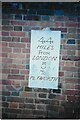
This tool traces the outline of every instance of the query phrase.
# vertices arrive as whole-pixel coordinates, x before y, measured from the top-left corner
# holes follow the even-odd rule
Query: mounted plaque
[[[30,69],[29,78],[29,82],[28,86],[32,88],[39,88],[54,89],[58,89],[58,82],[59,76],[58,78],[59,70],[59,61],[60,45],[61,35],[61,31],[57,31],[43,30],[32,30],[31,33],[31,42],[30,59]]]

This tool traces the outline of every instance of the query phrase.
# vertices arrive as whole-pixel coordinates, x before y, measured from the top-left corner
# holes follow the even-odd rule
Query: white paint
[[[28,86],[32,88],[41,88],[54,89],[58,89],[58,82],[59,76],[58,78],[59,68],[59,57],[60,47],[61,31],[57,31],[43,30],[32,30],[31,33],[31,42],[30,59],[30,69],[29,78],[29,82]]]

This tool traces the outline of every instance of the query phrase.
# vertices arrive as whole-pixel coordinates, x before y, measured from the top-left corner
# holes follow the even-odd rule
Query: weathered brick
[[[8,97],[7,100],[9,102],[14,102],[23,103],[24,102],[24,98],[20,97]]]
[[[77,31],[78,30],[74,27],[75,28],[68,28],[68,33],[76,33]]]
[[[35,99],[35,103],[42,104],[50,104],[50,100],[46,99]]]
[[[2,26],[2,30],[5,31],[12,31],[13,29],[13,27],[11,26]]]
[[[24,80],[24,75],[8,75],[8,79],[15,79],[20,80]]]
[[[25,86],[25,91],[32,91],[32,88],[26,87]]]
[[[15,18],[15,19],[20,20],[22,20],[22,15],[17,15],[16,13]]]
[[[14,31],[22,31],[22,26],[14,26]]]
[[[12,37],[12,42],[20,42],[20,37]]]
[[[33,110],[33,115],[39,115],[46,116],[47,114],[47,112],[42,110]]]
[[[2,41],[11,42],[11,40],[12,42],[11,37],[3,37],[2,35]]]
[[[13,53],[21,53],[21,48],[13,48]]]
[[[4,20],[6,19],[2,20],[2,25],[9,25],[10,23],[10,21],[8,20]]]
[[[32,110],[22,110],[22,114],[32,114]]]
[[[44,110],[45,112],[46,108],[46,105],[37,105],[37,109],[40,110]]]
[[[34,101],[34,99],[28,98],[26,98],[25,103],[33,103]]]
[[[46,98],[47,96],[47,94],[41,93],[39,93],[39,97],[42,98]]]
[[[25,44],[21,43],[9,43],[9,47],[13,47],[20,48],[25,48],[27,46]]]
[[[31,109],[35,109],[35,105],[33,104],[24,104],[20,103],[19,106],[19,108],[24,108]]]
[[[7,113],[18,113],[19,114],[20,113],[21,115],[22,110],[20,109],[8,108],[6,108],[5,111]]]
[[[4,19],[13,19],[13,15],[9,14],[3,14],[2,17]]]

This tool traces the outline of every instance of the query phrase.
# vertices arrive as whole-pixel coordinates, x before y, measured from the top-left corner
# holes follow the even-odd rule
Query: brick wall
[[[73,16],[69,15],[70,16],[63,14],[65,15],[34,15],[36,14],[31,15],[12,13],[3,13],[2,16],[2,34],[2,41],[0,41],[0,46],[2,46],[2,55],[0,52],[0,59],[2,56],[2,117],[5,118],[79,118],[80,108],[80,102],[79,104],[80,95],[79,97],[80,91],[80,84],[79,80],[80,76],[80,68],[79,70],[80,64],[80,34],[79,36],[80,28],[80,16],[78,15]],[[58,90],[46,89],[40,89],[28,88],[29,67],[30,53],[30,48],[31,30],[40,30],[46,26],[50,27],[51,30],[61,30],[60,62],[59,73],[59,86]]]

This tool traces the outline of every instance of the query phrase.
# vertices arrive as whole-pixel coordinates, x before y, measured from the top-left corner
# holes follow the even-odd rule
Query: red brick
[[[33,98],[34,97],[35,98],[36,97],[36,93],[29,92],[23,91],[21,92],[20,93],[20,97],[24,97]]]
[[[74,67],[75,63],[75,61],[67,61],[63,64],[67,67],[67,66],[71,67]]]
[[[24,75],[8,75],[8,79],[15,79],[20,80],[24,80]]]
[[[59,100],[52,100],[51,103],[53,105],[59,105]]]
[[[64,27],[64,22],[60,22],[56,21],[58,22],[54,22],[53,27],[58,27],[56,28]]]
[[[10,35],[13,36],[25,37],[25,32],[10,32]]]
[[[8,54],[6,53],[0,53],[0,57],[8,57]]]
[[[30,54],[26,54],[26,58],[29,59],[30,58]]]
[[[11,69],[10,73],[13,74],[19,74],[19,70],[15,69]]]
[[[76,83],[78,81],[76,79],[72,78],[65,78],[65,82],[68,83]]]
[[[67,27],[78,27],[78,22],[66,22],[65,25]]]
[[[68,101],[77,101],[78,99],[78,97],[73,95],[71,96],[72,95],[68,95],[67,98]]]
[[[25,48],[27,46],[25,44],[21,43],[9,43],[9,47],[13,47],[20,48]]]
[[[9,32],[2,32],[2,36],[9,36]]]
[[[65,93],[67,95],[75,95],[76,91],[75,93],[75,90],[66,90]]]
[[[3,78],[2,83],[4,85],[11,85],[11,81],[9,80],[4,80]]]
[[[26,42],[24,43],[30,42],[30,38],[21,38],[21,42]]]
[[[66,16],[51,16],[52,19],[56,21],[67,21],[68,19],[68,17]]]
[[[15,79],[16,80],[11,80],[11,85],[20,86],[20,81],[18,81]]]
[[[12,53],[10,55],[9,53],[9,58],[19,58],[17,59],[25,58],[25,55],[24,54]]]
[[[23,25],[22,26],[26,25],[26,22],[24,21],[11,21],[11,25],[21,25],[19,26]]]
[[[9,102],[9,107],[12,108],[18,108],[18,103],[12,102],[10,104]]]
[[[72,84],[68,83],[70,84],[66,84],[66,89],[74,89],[76,87],[74,86],[76,85]]]
[[[22,52],[25,53],[30,53],[30,49],[22,49]]]
[[[2,42],[1,41],[0,46],[6,47],[8,45],[7,42]]]
[[[7,68],[3,69],[2,68],[2,73],[10,73],[10,69],[5,69]]]
[[[75,89],[76,89],[80,90],[80,83],[79,85],[75,85]]]
[[[28,26],[36,26],[37,22],[35,21],[29,21],[25,24]]]
[[[4,63],[12,63],[12,59],[6,58],[7,59],[3,58],[2,61]]]
[[[77,45],[63,45],[63,49],[72,50],[77,50],[78,46],[77,48]]]
[[[27,70],[20,70],[20,74],[26,74],[24,75],[29,74],[29,71]]]
[[[5,53],[12,52],[12,48],[4,47],[2,48],[2,52],[7,52]]]
[[[25,69],[25,65],[21,65],[11,64],[10,63],[9,68],[14,68],[21,69]]]
[[[74,67],[62,67],[62,70],[65,71],[77,72],[78,70],[78,68]]]
[[[13,48],[13,52],[16,53],[21,53],[21,48]]]
[[[12,41],[11,38],[12,37],[3,37],[2,35],[2,41],[4,41],[8,42]]]

